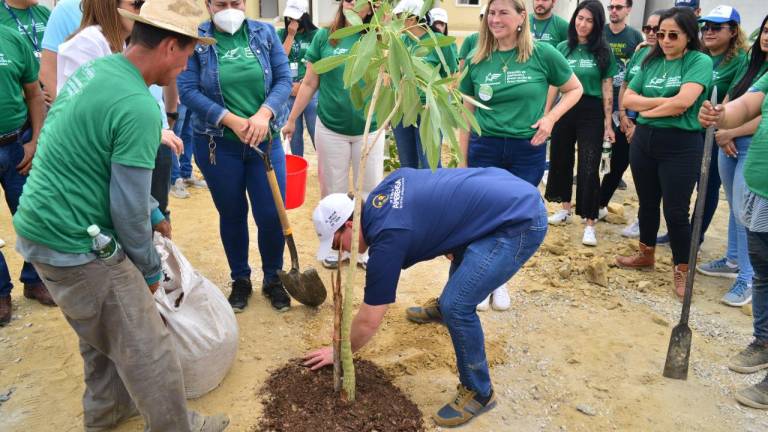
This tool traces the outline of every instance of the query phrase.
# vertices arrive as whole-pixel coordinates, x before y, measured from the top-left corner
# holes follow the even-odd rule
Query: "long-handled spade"
[[[686,380],[687,378],[690,356],[692,333],[688,324],[694,280],[702,226],[704,205],[706,197],[706,186],[708,182],[712,148],[714,139],[714,126],[710,126],[706,131],[704,146],[704,152],[700,178],[698,184],[698,193],[696,202],[689,254],[689,264],[680,322],[672,330],[663,376],[668,378]],[[717,102],[717,88],[714,86],[710,101],[714,107]]]
[[[291,257],[291,268],[289,272],[279,270],[278,275],[285,288],[291,296],[304,305],[315,307],[323,303],[327,295],[326,289],[316,270],[312,268],[306,268],[304,272],[299,272],[299,264],[298,255],[282,197],[274,170],[269,157],[272,141],[271,136],[265,152],[256,147],[252,147],[264,161],[268,181],[278,213],[283,232]]]

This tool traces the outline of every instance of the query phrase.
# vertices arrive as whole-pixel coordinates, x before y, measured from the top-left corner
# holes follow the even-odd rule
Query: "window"
[[[480,2],[480,0],[456,0],[457,7],[458,6],[479,6]]]

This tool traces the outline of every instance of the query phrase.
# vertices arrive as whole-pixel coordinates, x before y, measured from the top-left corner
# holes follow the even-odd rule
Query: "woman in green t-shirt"
[[[629,85],[624,97],[624,107],[638,112],[638,124],[630,148],[630,163],[639,201],[640,246],[638,252],[633,255],[616,257],[619,266],[631,268],[653,268],[655,263],[654,254],[660,219],[660,207],[663,200],[665,218],[670,236],[674,267],[673,277],[676,295],[682,296],[685,288],[691,232],[688,215],[693,188],[699,178],[703,147],[702,129],[696,118],[697,112],[708,92],[712,77],[712,63],[709,57],[701,52],[696,17],[688,7],[674,7],[661,13],[657,44],[642,62],[641,67]]]
[[[560,43],[557,48],[567,59],[571,68],[583,86],[584,94],[576,105],[572,108],[555,124],[552,134],[550,154],[550,169],[545,196],[548,201],[562,203],[562,208],[549,218],[549,224],[567,223],[571,220],[572,175],[575,161],[574,154],[578,140],[578,153],[576,199],[576,213],[587,222],[581,243],[588,246],[597,246],[595,223],[598,217],[600,192],[600,178],[599,173],[603,141],[613,142],[615,138],[611,122],[613,99],[612,80],[617,71],[617,63],[609,46],[604,37],[605,17],[602,4],[597,0],[588,0],[578,5],[570,21],[567,40]],[[551,88],[548,97],[551,102],[556,97],[556,89]]]
[[[504,169],[533,185],[539,185],[544,173],[546,160],[546,143],[556,122],[579,101],[582,95],[582,87],[563,55],[547,43],[534,42],[531,31],[524,0],[490,0],[481,26],[477,48],[466,66],[467,70],[460,84],[460,92],[467,96],[463,106],[475,113],[482,135],[460,131],[460,146],[464,167],[496,167]],[[562,94],[561,102],[546,115],[544,111],[548,87],[556,86]],[[505,286],[501,286],[491,295],[496,309],[509,308],[508,294]],[[474,108],[478,102],[489,109]],[[485,300],[478,308],[486,308],[488,304]]]

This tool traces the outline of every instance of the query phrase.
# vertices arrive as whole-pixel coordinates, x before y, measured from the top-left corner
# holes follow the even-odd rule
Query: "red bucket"
[[[304,203],[306,194],[306,184],[308,163],[304,158],[294,155],[286,155],[286,195],[285,206],[287,210],[298,208]]]

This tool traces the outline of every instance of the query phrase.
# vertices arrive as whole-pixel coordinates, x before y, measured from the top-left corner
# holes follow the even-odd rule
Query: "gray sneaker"
[[[726,258],[722,258],[697,266],[698,272],[707,276],[728,278],[735,279],[737,278],[739,271],[738,265],[732,264]]]
[[[761,382],[753,386],[741,390],[736,393],[735,397],[738,402],[749,407],[763,410],[768,409],[768,379],[766,379]]]
[[[205,416],[193,411],[189,412],[191,430],[195,432],[222,432],[228,427],[230,420],[225,414],[218,414],[210,416]]]
[[[731,359],[728,365],[728,368],[733,371],[740,373],[748,374],[756,372],[762,369],[768,368],[768,342],[762,342],[755,339],[749,346]]]
[[[192,176],[188,178],[184,178],[183,180],[186,185],[190,187],[204,189],[208,187],[206,181],[202,179],[199,179],[193,176]]]
[[[172,185],[170,189],[170,194],[179,199],[185,199],[190,197],[190,195],[186,188],[184,181],[179,177]]]
[[[728,293],[725,294],[721,300],[724,304],[735,307],[740,307],[749,303],[752,301],[752,285],[740,279],[737,279]]]

